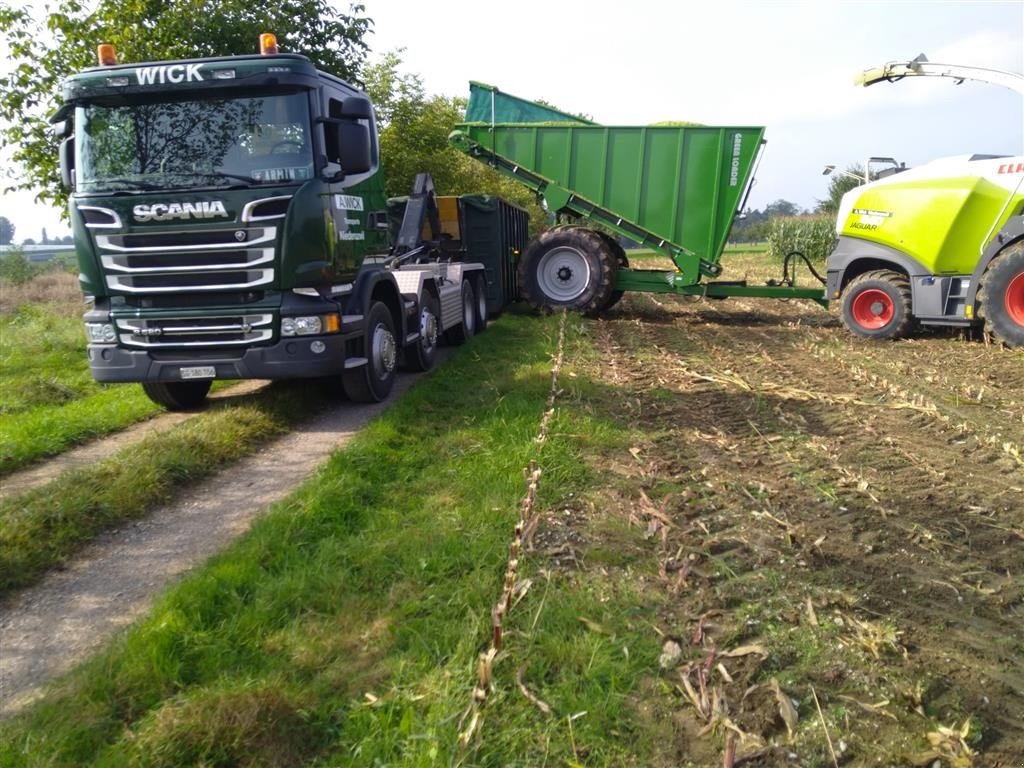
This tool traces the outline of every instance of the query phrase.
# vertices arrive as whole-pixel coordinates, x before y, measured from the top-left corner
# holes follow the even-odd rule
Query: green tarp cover
[[[505,93],[493,86],[470,81],[470,97],[466,110],[466,122],[499,123],[555,123],[596,124],[591,121],[524,99]]]

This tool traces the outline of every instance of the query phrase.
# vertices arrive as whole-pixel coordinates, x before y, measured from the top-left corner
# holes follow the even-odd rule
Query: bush
[[[832,250],[835,240],[835,218],[827,215],[809,216],[777,217],[772,220],[768,235],[769,254],[773,257],[780,259],[792,251],[799,251],[813,261],[820,262],[824,261]]]
[[[22,251],[14,249],[0,256],[0,280],[16,285],[21,285],[30,281],[37,272],[36,266],[30,263]]]

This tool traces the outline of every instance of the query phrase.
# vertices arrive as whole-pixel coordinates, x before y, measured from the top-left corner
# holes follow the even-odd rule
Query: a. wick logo
[[[170,84],[177,84],[185,82],[200,82],[205,81],[200,71],[201,64],[176,64],[145,67],[136,67],[135,72],[139,85]]]

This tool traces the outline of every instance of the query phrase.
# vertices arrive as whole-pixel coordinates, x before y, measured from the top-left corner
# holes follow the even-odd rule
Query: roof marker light
[[[278,54],[278,46],[276,36],[271,33],[262,33],[259,38],[261,55],[274,55]]]
[[[101,44],[97,46],[97,55],[98,61],[101,66],[113,66],[117,64],[117,57],[115,47],[110,44]]]

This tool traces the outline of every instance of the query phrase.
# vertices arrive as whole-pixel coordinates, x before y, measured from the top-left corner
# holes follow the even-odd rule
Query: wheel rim
[[[854,297],[851,306],[851,313],[854,320],[859,326],[866,329],[875,330],[883,328],[893,319],[895,312],[895,306],[891,297],[881,289],[872,288],[863,290]]]
[[[424,308],[421,313],[420,318],[420,327],[421,345],[424,350],[429,353],[436,346],[437,338],[437,318],[429,308]]]
[[[1017,325],[1024,326],[1024,272],[1021,272],[1011,280],[1005,292],[1004,303],[1006,311],[1009,316]]]
[[[540,258],[537,271],[538,288],[547,296],[557,301],[566,302],[577,298],[585,291],[591,280],[590,266],[585,254],[576,248],[561,246],[549,251]]]
[[[395,368],[397,352],[394,335],[384,324],[378,324],[374,330],[372,340],[372,361],[373,370],[378,379],[385,380]]]

